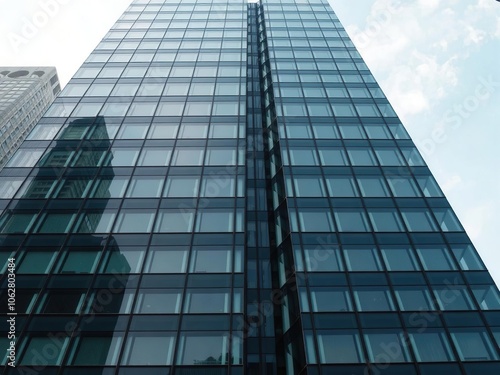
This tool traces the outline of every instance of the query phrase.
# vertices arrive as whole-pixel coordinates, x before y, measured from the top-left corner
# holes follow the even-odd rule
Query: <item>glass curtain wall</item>
[[[6,267],[8,258],[16,258],[17,368],[7,366],[8,336],[0,336],[0,358],[3,374],[78,375],[297,375],[478,375],[500,373],[500,295],[472,244],[405,129],[326,0],[264,0],[253,6],[242,0],[135,0],[95,49],[0,173],[0,227],[1,313],[6,315],[8,302]],[[0,325],[2,333],[9,330],[6,319]]]

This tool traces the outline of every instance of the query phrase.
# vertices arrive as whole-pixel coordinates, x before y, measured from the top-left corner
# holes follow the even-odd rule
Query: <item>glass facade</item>
[[[61,91],[55,67],[0,67],[0,168],[2,168],[32,130],[52,102]]]
[[[0,174],[0,265],[15,257],[17,269],[17,368],[8,367],[6,357],[0,358],[5,374],[80,375],[265,375],[284,374],[331,375],[473,375],[500,372],[500,297],[496,286],[409,136],[326,0],[264,0],[253,5],[241,0],[135,0],[88,58]],[[0,307],[7,312],[7,278],[3,275]],[[6,354],[9,343],[6,336],[0,338],[0,351]],[[2,333],[9,329],[5,320],[0,323]]]

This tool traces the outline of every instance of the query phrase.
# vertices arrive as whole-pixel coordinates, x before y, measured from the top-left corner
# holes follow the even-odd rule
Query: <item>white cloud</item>
[[[462,185],[462,179],[460,175],[456,175],[449,177],[444,183],[440,184],[440,185],[445,194],[447,194],[458,187],[458,186]]]
[[[428,11],[432,11],[436,9],[439,5],[439,1],[437,0],[419,0],[418,2],[420,7],[425,10]]]
[[[473,241],[481,237],[485,229],[491,222],[494,212],[493,206],[495,202],[491,202],[491,204],[484,204],[468,208],[463,216],[462,223],[466,231]]]
[[[467,32],[466,39],[465,37],[464,44],[466,45],[475,44],[479,44],[486,39],[487,35],[487,34],[484,30],[480,30],[475,28],[471,26],[470,26],[466,28]]]
[[[387,77],[379,82],[390,97],[398,113],[403,117],[420,113],[436,105],[454,91],[458,81],[457,77],[460,61],[466,59],[481,45],[495,37],[500,37],[500,21],[498,17],[500,8],[496,2],[488,0],[466,0],[466,4],[459,6],[452,0],[419,0],[414,2],[375,0],[363,29],[349,29],[357,46],[374,74]]]

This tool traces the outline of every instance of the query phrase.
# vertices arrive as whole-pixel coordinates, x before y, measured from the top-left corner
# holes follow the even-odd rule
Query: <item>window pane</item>
[[[135,248],[130,249],[122,247],[118,248],[108,248],[108,260],[104,265],[105,267],[103,271],[105,273],[120,274],[139,273],[142,269],[142,267],[145,255],[145,250],[140,248],[135,249]]]
[[[202,165],[204,152],[204,149],[194,148],[176,148],[173,155],[172,164],[178,166],[191,166]]]
[[[334,331],[330,332],[318,333],[318,346],[320,363],[363,363],[361,346],[359,336],[357,332],[349,331]]]
[[[384,149],[380,148],[375,151],[380,163],[380,165],[385,166],[402,166],[404,165],[404,161],[398,150],[394,148],[393,150],[392,148]]]
[[[407,162],[409,166],[425,166],[425,163],[416,148],[402,148],[401,150],[403,154],[403,155]]]
[[[302,231],[307,232],[329,232],[334,231],[334,227],[332,215],[329,211],[305,211],[298,213],[301,229]]]
[[[332,125],[324,124],[313,124],[313,130],[315,138],[320,139],[338,139],[339,135],[336,127]]]
[[[111,96],[134,96],[136,91],[140,84],[136,83],[123,83],[121,82],[117,84],[116,85],[111,94]]]
[[[413,253],[412,249],[408,248],[385,248],[381,249],[383,258],[387,268],[390,271],[415,271],[420,269]]]
[[[388,363],[407,362],[409,357],[407,351],[404,338],[403,339],[402,333],[391,333],[387,332],[385,333],[365,333],[364,337],[367,345],[368,354],[370,361],[376,363],[378,362],[387,365]],[[387,351],[388,343],[390,343],[393,350],[391,350],[390,355]]]
[[[237,126],[228,124],[212,124],[210,130],[210,138],[237,138],[237,133],[238,129]]]
[[[457,330],[451,332],[452,339],[458,352],[459,356],[462,361],[485,361],[498,360],[498,356],[493,348],[492,344],[486,332],[475,329],[463,329]]]
[[[354,197],[359,196],[356,185],[352,177],[337,176],[335,177],[327,178],[326,180],[329,193],[331,197]]]
[[[351,124],[347,125],[339,125],[340,132],[342,136],[342,138],[347,139],[365,139],[366,137],[363,131],[363,129],[361,125],[357,124]]]
[[[193,227],[194,219],[194,212],[189,210],[185,210],[181,211],[177,210],[164,210],[159,213],[155,228],[155,232],[163,233],[178,232],[191,232]]]
[[[422,177],[418,177],[416,178],[419,185],[423,192],[426,197],[442,197],[443,195],[439,188],[437,183],[433,177],[431,176],[426,176]]]
[[[165,188],[164,196],[169,197],[194,197],[198,195],[199,179],[198,177],[170,176],[167,180]]]
[[[198,290],[189,290],[186,295],[186,300],[184,310],[185,313],[211,313],[209,314],[228,313],[231,311],[230,302],[230,296],[231,294],[229,290],[219,289],[200,289]]]
[[[433,211],[439,226],[442,230],[446,232],[451,231],[463,231],[463,229],[459,222],[457,218],[451,209],[447,208],[434,208]]]
[[[409,333],[410,339],[415,352],[416,358],[418,362],[445,362],[454,360],[446,334],[442,332],[431,330],[433,331],[419,332],[413,332]]]
[[[129,101],[125,103],[121,102],[109,102],[104,105],[104,106],[100,113],[101,116],[109,116],[107,117],[116,116],[124,116],[127,112],[130,105]]]
[[[325,248],[317,247],[319,248],[304,249],[305,267],[308,272],[321,272],[328,271],[332,272],[339,271],[343,271],[343,267],[342,262],[340,257],[340,253],[339,249],[333,248]]]
[[[453,285],[453,288],[447,287],[434,287],[434,294],[441,310],[447,311],[448,310],[470,310],[474,308],[472,302],[471,298],[465,286],[457,285]]]
[[[391,133],[390,132],[386,125],[376,125],[373,124],[365,126],[365,129],[370,139],[392,139]]]
[[[22,184],[24,180],[24,178],[18,177],[19,178],[13,177],[9,178],[0,178],[0,199],[8,199],[13,198],[16,192]]]
[[[83,198],[86,194],[89,189],[90,185],[92,181],[89,177],[85,176],[80,178],[70,178],[63,180],[56,194],[57,198]]]
[[[154,366],[171,365],[174,348],[174,338],[172,335],[165,333],[130,333],[127,339],[124,355],[122,362],[123,365],[139,365]]]
[[[204,211],[200,211],[198,212],[196,228],[195,231],[200,232],[232,232],[234,227],[234,212],[227,210],[209,210]]]
[[[349,209],[351,210],[343,209],[336,209],[334,213],[337,225],[338,231],[343,232],[365,232],[369,230],[369,227],[367,222],[366,215],[362,209]]]
[[[111,166],[115,167],[122,166],[134,166],[136,162],[139,152],[139,150],[120,148],[115,148],[111,150],[110,162]]]
[[[65,254],[67,254],[66,258],[59,272],[62,273],[90,273],[94,272],[98,262],[100,256],[100,252],[94,251],[78,251],[70,250]]]
[[[423,231],[421,232],[430,231],[435,231],[436,229],[432,218],[429,211],[424,209],[417,209],[409,210],[411,209],[402,210],[403,219],[405,223],[410,231]]]
[[[160,102],[156,112],[156,116],[181,116],[184,109],[185,102]],[[169,86],[167,83],[167,86],[165,90],[165,95],[168,95],[167,91],[168,91]],[[180,95],[178,91],[177,90],[176,95]]]
[[[235,195],[236,181],[235,177],[221,174],[222,175],[215,175],[204,178],[201,189],[201,197],[215,198],[220,197],[234,197]]]
[[[96,184],[91,195],[94,198],[120,198],[124,196],[125,191],[128,184],[128,177],[116,177],[114,178],[103,178],[99,181]]]
[[[76,231],[78,233],[109,233],[115,221],[116,213],[114,212],[96,212],[88,211],[81,214],[80,222]]]
[[[184,116],[209,116],[211,112],[212,107],[212,103],[210,102],[188,102],[185,107],[184,114]]]
[[[24,198],[43,199],[47,199],[52,193],[57,182],[55,178],[48,179],[36,178],[32,179],[28,178],[16,195],[16,198]]]
[[[311,137],[310,127],[308,125],[304,124],[288,124],[286,127],[287,138],[298,139],[303,138],[308,139],[312,138]]]
[[[230,363],[229,352],[229,341],[226,334],[210,333],[205,334],[199,333],[182,333],[180,340],[179,349],[177,361],[177,365],[222,365]]]
[[[395,287],[396,298],[400,306],[401,310],[406,311],[421,311],[434,310],[434,309],[430,293],[425,287],[417,286],[412,287],[408,286],[409,287]]]
[[[179,138],[206,138],[207,136],[208,128],[208,124],[199,124],[183,123],[180,129]]]
[[[357,288],[354,292],[355,299],[358,311],[394,311],[394,305],[389,291],[387,290],[375,287],[364,287],[362,288]]]
[[[180,249],[174,248],[175,249],[163,248],[152,248],[149,253],[147,262],[146,263],[145,272],[152,273],[182,273],[186,272],[187,267],[188,251],[184,249]]]
[[[152,289],[139,292],[137,299],[135,310],[135,313],[150,314],[177,314],[180,312],[181,300],[181,292],[173,290],[154,290]]]
[[[171,155],[171,149],[164,147],[162,148],[144,148],[139,158],[138,166],[166,166],[169,164]]]
[[[411,177],[388,177],[389,185],[395,197],[416,197],[421,196],[417,189],[416,185]]]
[[[231,272],[232,268],[232,251],[229,249],[213,249],[209,248],[207,249],[194,249],[191,260],[190,272],[199,273],[224,273]]]
[[[370,209],[368,213],[372,223],[373,227],[376,232],[399,232],[403,230],[403,226],[395,208],[386,210],[382,209]]]
[[[452,252],[460,266],[461,270],[484,270],[485,268],[476,251],[471,245],[452,245]]]
[[[127,115],[128,116],[153,116],[155,112],[157,106],[157,102],[134,102],[130,107],[129,111]]]
[[[236,151],[233,149],[224,149],[207,149],[206,160],[205,165],[219,165],[223,166],[230,165],[236,165],[237,161],[236,156]]]
[[[49,213],[51,214],[46,214],[42,222],[37,229],[37,233],[67,233],[71,226],[75,217],[75,214],[55,213]]]
[[[294,184],[295,188],[296,196],[301,197],[321,197],[326,196],[321,177],[314,177],[298,177],[294,178]]]
[[[121,345],[124,337],[118,335],[113,337],[82,337],[77,341],[77,345],[74,356],[71,361],[71,365],[86,366],[111,365],[116,365],[120,351]]]
[[[475,298],[477,302],[482,310],[500,310],[500,298],[497,287],[493,285],[485,286],[477,286],[475,285],[471,287]]]
[[[352,165],[357,166],[372,166],[377,165],[375,158],[371,149],[358,148],[358,149],[352,148],[348,150],[349,157]]]
[[[178,124],[160,123],[153,123],[150,128],[150,131],[148,135],[148,139],[171,139],[176,138],[179,126]]]
[[[137,233],[142,232],[146,233],[150,232],[153,225],[153,221],[155,216],[155,212],[146,211],[138,210],[129,210],[120,212],[115,227],[114,231],[120,233]]]
[[[18,266],[17,271],[20,274],[45,274],[49,272],[56,256],[56,252],[43,252],[27,251],[20,265]]]
[[[311,299],[312,311],[317,312],[327,312],[352,311],[353,309],[348,289],[342,288],[316,288],[311,290]]]
[[[356,116],[354,108],[351,104],[335,104],[333,105],[332,105],[335,117],[336,116],[344,116],[351,117]]]
[[[318,165],[318,162],[315,150],[311,149],[290,149],[290,165]]]
[[[127,194],[127,197],[140,198],[145,198],[160,197],[162,191],[163,185],[163,177],[133,177],[130,184]]]
[[[53,140],[61,127],[61,125],[56,125],[38,124],[29,135],[27,138],[29,140]]]
[[[11,234],[16,233],[27,233],[34,221],[38,214],[27,214],[13,213],[15,214],[6,215],[2,218],[0,218],[1,233],[7,233]]]
[[[322,165],[329,166],[341,166],[348,165],[347,158],[344,149],[340,148],[333,148],[329,149],[320,149],[319,151]]]
[[[159,96],[163,93],[164,84],[162,83],[144,82],[140,87],[137,93],[137,96]]]
[[[19,149],[9,161],[5,167],[31,167],[35,166],[38,161],[45,151],[45,149]]]
[[[53,338],[47,337],[31,337],[22,357],[19,364],[29,366],[40,366],[40,357],[42,356],[44,365],[51,366],[56,366],[60,365],[68,342],[68,337],[58,338],[58,345],[54,345]],[[50,347],[50,355],[43,355],[47,350]]]
[[[376,249],[374,248],[361,249],[357,248],[344,248],[344,253],[346,260],[347,266],[350,271],[378,271],[382,270],[381,264]]]
[[[455,270],[456,268],[451,257],[447,248],[443,247],[440,248],[436,247],[428,247],[424,248],[417,248],[417,252],[423,265],[425,270]]]
[[[358,177],[358,181],[361,191],[362,195],[365,197],[388,197],[389,193],[383,178],[382,176],[378,177],[374,176],[372,177]]]

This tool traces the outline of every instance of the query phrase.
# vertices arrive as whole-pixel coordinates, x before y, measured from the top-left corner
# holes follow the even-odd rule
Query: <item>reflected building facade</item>
[[[244,1],[178,0],[135,0],[111,29],[0,173],[0,230],[2,265],[12,256],[17,261],[18,314],[17,369],[5,367],[5,374],[96,375],[254,375],[259,374],[358,375],[471,375],[499,372],[500,308],[499,291],[406,131],[326,0],[266,0],[251,5]],[[1,350],[8,347],[6,338],[0,337]],[[2,290],[2,310],[7,300]]]
[[[0,67],[0,169],[6,163],[33,128],[46,110],[61,90],[55,67]]]

